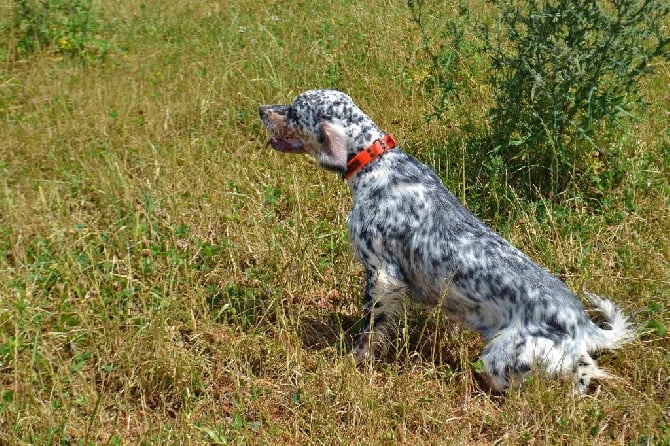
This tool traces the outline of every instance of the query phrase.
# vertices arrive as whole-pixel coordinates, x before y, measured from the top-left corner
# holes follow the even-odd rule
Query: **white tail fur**
[[[587,301],[598,309],[602,313],[610,327],[609,329],[599,329],[598,338],[595,347],[598,349],[614,349],[618,348],[624,344],[631,341],[635,338],[635,331],[631,322],[615,304],[609,300],[600,297],[592,293],[584,291],[584,296]]]

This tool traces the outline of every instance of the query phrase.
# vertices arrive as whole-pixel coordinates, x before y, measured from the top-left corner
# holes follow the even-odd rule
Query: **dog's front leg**
[[[361,327],[354,344],[353,354],[357,363],[374,357],[375,350],[379,353],[383,353],[387,346],[389,338],[394,334],[397,321],[395,316],[401,299],[405,296],[406,286],[400,278],[396,268],[388,267],[383,267],[378,270],[366,270],[366,283],[364,301],[364,314]]]

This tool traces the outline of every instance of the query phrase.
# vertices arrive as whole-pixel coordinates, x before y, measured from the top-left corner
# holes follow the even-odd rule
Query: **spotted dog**
[[[352,194],[353,204],[348,220],[350,238],[365,270],[364,315],[363,324],[352,353],[358,362],[372,356],[373,349],[382,347],[393,333],[394,317],[401,299],[407,297],[428,305],[441,305],[445,313],[481,334],[488,341],[480,357],[492,390],[501,391],[509,385],[511,378],[525,375],[535,366],[551,375],[574,375],[577,392],[585,393],[592,378],[610,376],[597,366],[589,353],[605,349],[614,349],[633,338],[632,325],[611,301],[589,294],[585,298],[602,313],[608,327],[602,328],[589,318],[580,302],[561,280],[549,273],[471,214],[444,186],[431,169],[397,147],[392,136],[385,133],[343,93],[330,90],[312,90],[299,95],[291,105],[266,105],[259,108],[261,120],[271,135],[268,144],[279,152],[308,154],[316,158],[320,166],[340,174],[347,182]]]

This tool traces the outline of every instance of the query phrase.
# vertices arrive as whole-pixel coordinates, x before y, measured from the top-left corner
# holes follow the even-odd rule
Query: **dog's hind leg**
[[[515,356],[514,348],[515,340],[512,332],[502,331],[492,338],[484,348],[480,356],[484,371],[491,391],[496,392],[501,392],[507,388],[509,384],[510,374],[515,362],[514,356]]]
[[[576,364],[573,369],[575,382],[574,381],[575,389],[575,393],[584,396],[588,390],[592,378],[593,379],[615,379],[616,377],[598,367],[597,362],[587,353],[583,353]]]
[[[480,358],[483,365],[483,369],[488,381],[490,388],[493,392],[501,392],[509,386],[511,378],[521,379],[530,372],[534,362],[532,357],[527,356],[527,352],[529,339],[521,334],[518,330],[510,328],[501,331],[492,338],[489,341],[482,351]]]

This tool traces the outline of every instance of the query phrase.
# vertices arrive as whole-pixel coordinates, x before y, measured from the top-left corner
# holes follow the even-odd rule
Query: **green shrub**
[[[487,47],[491,55],[492,65],[489,81],[496,91],[495,104],[491,111],[494,151],[502,156],[511,171],[521,172],[529,188],[535,188],[542,193],[558,194],[573,185],[582,191],[616,182],[623,171],[621,156],[614,141],[620,134],[621,122],[641,100],[638,94],[638,80],[649,71],[651,60],[656,57],[668,57],[670,39],[662,34],[661,25],[670,8],[664,0],[617,0],[607,1],[585,0],[493,0],[500,13],[499,22],[488,38]]]
[[[20,58],[40,50],[47,49],[62,54],[92,57],[102,57],[109,48],[109,42],[98,35],[100,23],[95,17],[92,6],[91,0],[13,0],[10,7],[11,17],[8,23],[3,26],[2,34],[7,37],[8,47],[4,49],[4,56],[10,60]]]
[[[433,45],[428,54],[431,61],[446,60],[465,45],[459,42],[467,28],[474,35],[490,65],[485,79],[493,94],[488,116],[488,126],[466,143],[469,148],[477,147],[482,168],[490,176],[505,177],[494,182],[512,185],[520,195],[534,199],[560,196],[567,191],[573,194],[596,195],[619,182],[626,171],[626,160],[617,141],[637,106],[643,104],[638,92],[639,81],[651,68],[654,58],[669,59],[670,37],[664,33],[662,25],[670,13],[670,5],[663,0],[489,0],[495,18],[491,24],[474,22],[468,14],[459,13],[457,19],[444,20],[442,45]],[[454,65],[434,63],[430,67],[437,74],[439,97],[454,97]],[[420,19],[424,1],[409,1],[409,6],[424,35],[429,32]],[[438,120],[444,114],[445,100],[436,105]]]

